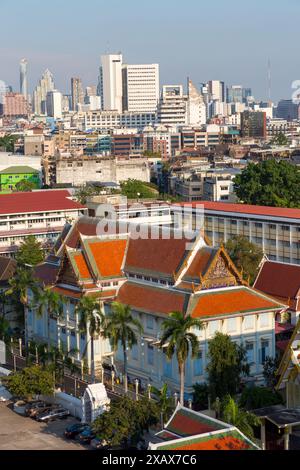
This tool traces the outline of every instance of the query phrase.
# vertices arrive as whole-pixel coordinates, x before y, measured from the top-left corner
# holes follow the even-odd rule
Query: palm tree
[[[193,359],[197,356],[199,349],[199,342],[197,336],[191,332],[192,328],[202,329],[203,325],[201,321],[190,316],[185,316],[183,313],[174,311],[170,313],[168,318],[162,322],[162,336],[160,342],[160,348],[165,348],[167,357],[170,361],[175,353],[176,355],[180,377],[180,403],[184,406],[184,393],[185,371],[185,364],[190,352],[191,352]]]
[[[95,383],[95,372],[94,349],[94,342],[95,336],[100,334],[102,328],[104,323],[104,316],[101,310],[100,304],[98,300],[91,297],[83,297],[80,301],[76,308],[76,309],[80,316],[79,323],[79,328],[82,332],[86,333],[88,332],[90,337],[91,343],[91,369],[92,383]]]
[[[37,307],[37,315],[41,318],[45,309],[47,313],[47,349],[49,353],[51,345],[50,328],[50,323],[51,315],[61,317],[63,313],[63,299],[61,295],[54,291],[53,291],[51,287],[47,287],[42,291],[40,290],[35,296],[35,302],[38,306]]]
[[[120,342],[123,350],[124,364],[124,379],[125,391],[127,392],[128,385],[127,370],[127,348],[132,348],[133,344],[137,344],[137,338],[136,329],[140,336],[143,332],[143,328],[139,320],[133,317],[130,306],[117,302],[112,302],[111,307],[111,312],[107,315],[105,325],[105,336],[110,339],[113,349],[116,351]]]
[[[248,437],[252,439],[254,435],[253,426],[260,426],[260,421],[258,417],[252,413],[251,413],[240,408],[233,398],[228,394],[224,399],[221,407],[222,411],[222,418],[225,422],[237,427],[240,431]]]
[[[168,393],[168,387],[166,383],[165,383],[160,390],[153,386],[151,387],[151,391],[154,395],[157,402],[157,404],[161,412],[161,427],[163,428],[166,421],[169,417],[173,410],[174,406],[173,399]]]

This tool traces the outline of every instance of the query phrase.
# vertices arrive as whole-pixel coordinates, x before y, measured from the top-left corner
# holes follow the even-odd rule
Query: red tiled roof
[[[300,288],[300,266],[275,262],[271,261],[266,261],[263,266],[254,284],[255,288],[270,295],[287,299],[290,298],[295,298]]]
[[[64,210],[84,209],[84,206],[72,200],[69,191],[65,190],[42,190],[40,191],[25,192],[5,194],[0,194],[0,214],[12,214],[42,212]]]
[[[128,281],[120,288],[116,300],[124,304],[126,304],[138,309],[155,313],[159,313],[168,315],[171,311],[178,311],[183,312],[184,308],[186,295],[182,293],[178,293],[173,291],[171,292],[165,289],[142,286],[136,283],[132,283]]]
[[[126,258],[125,271],[131,271],[156,272],[171,275],[178,270],[186,254],[186,246],[187,242],[186,238],[178,239],[173,238],[169,239],[143,239],[130,239]]]
[[[178,205],[188,207],[192,207],[196,208],[198,206],[203,205],[205,210],[217,211],[230,213],[240,213],[256,215],[278,217],[283,218],[287,218],[300,219],[300,209],[294,208],[285,208],[266,206],[260,206],[244,204],[235,204],[218,202],[204,201],[200,201],[196,203],[176,203],[175,206]]]
[[[192,302],[191,312],[191,316],[196,318],[216,316],[244,312],[253,312],[261,310],[276,309],[280,308],[282,306],[274,300],[263,297],[251,289],[242,288],[240,289],[234,289],[218,291],[201,294],[199,296],[195,296]]]
[[[122,276],[122,272],[121,269],[125,253],[127,243],[127,239],[117,239],[115,240],[100,240],[97,242],[92,242],[88,243],[90,249],[98,270],[102,277],[109,277]]]
[[[183,437],[188,436],[207,433],[222,429],[223,427],[219,424],[208,418],[204,418],[202,415],[195,413],[189,412],[183,409],[179,409],[181,410],[177,411],[170,423],[169,422],[166,430],[176,434]]]
[[[223,437],[218,437],[212,438],[205,440],[200,440],[199,442],[189,443],[184,446],[184,442],[180,441],[177,446],[172,446],[172,450],[189,451],[195,451],[200,450],[198,451],[212,450],[216,451],[221,450],[247,450],[251,447],[243,439],[239,439],[229,435]]]

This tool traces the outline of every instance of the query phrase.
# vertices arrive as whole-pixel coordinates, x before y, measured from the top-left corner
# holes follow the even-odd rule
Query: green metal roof
[[[9,167],[4,170],[0,171],[0,174],[18,174],[35,173],[39,173],[39,171],[31,167],[27,166],[12,166],[10,167]]]

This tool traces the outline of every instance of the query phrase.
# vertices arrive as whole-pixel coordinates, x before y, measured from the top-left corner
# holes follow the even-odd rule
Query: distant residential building
[[[47,93],[55,89],[54,80],[52,73],[48,69],[43,73],[42,77],[34,91],[33,98],[33,110],[36,115],[47,115],[47,104],[46,106]]]
[[[159,123],[165,125],[187,125],[187,96],[183,92],[183,85],[165,85],[163,87],[161,96],[158,107],[158,111],[157,115]]]
[[[280,100],[277,107],[276,112],[276,117],[284,119],[288,121],[292,121],[294,119],[299,119],[299,104],[294,103],[292,100]]]
[[[124,65],[122,70],[123,80],[123,111],[127,111],[139,113],[144,112],[156,112],[159,99],[159,64],[140,64],[138,65]]]
[[[36,170],[28,166],[12,166],[0,171],[0,192],[10,192],[15,190],[17,183],[24,180],[29,182],[33,184],[33,189],[37,189],[41,187],[41,176],[38,170]]]
[[[235,177],[241,171],[234,169],[221,170],[211,171],[211,173],[204,177],[203,188],[203,199],[209,201],[217,201],[232,202],[236,202],[237,199],[234,193],[234,186],[233,181]]]
[[[61,233],[67,221],[74,221],[86,211],[85,207],[78,203],[72,200],[70,193],[66,190],[44,190],[39,191],[5,194],[0,194],[0,254],[13,256],[17,250],[19,245],[29,235],[34,235],[39,242],[45,247],[52,246]]]
[[[23,94],[17,93],[6,93],[3,97],[3,116],[10,118],[15,118],[22,117],[27,118],[29,114],[29,108],[28,103],[26,99]]]
[[[155,123],[156,119],[156,113],[134,113],[128,112],[120,113],[117,111],[91,111],[84,113],[79,113],[79,115],[83,121],[83,130],[97,130],[101,132],[107,133],[113,129],[120,128],[136,128],[142,130],[146,126]]]
[[[71,78],[71,87],[72,105],[72,109],[73,111],[77,111],[79,106],[84,104],[84,95],[82,82],[80,78],[73,78],[75,77]]]
[[[244,111],[241,115],[241,133],[242,137],[248,137],[259,138],[266,139],[266,113],[259,111]]]
[[[43,134],[28,134],[30,135],[25,134],[24,137],[24,155],[28,156],[33,155],[42,156],[44,151],[44,142],[45,138]]]
[[[69,156],[56,159],[56,184],[64,184],[72,186],[80,186],[86,183],[91,183],[112,182],[117,183],[131,179],[136,179],[141,181],[150,182],[150,166],[148,160],[140,156],[135,158],[131,157],[119,159],[114,157],[86,156],[75,158]]]
[[[114,133],[112,137],[112,152],[114,156],[127,156],[135,154],[139,155],[143,153],[143,138],[141,134],[131,133],[119,133],[121,134]]]

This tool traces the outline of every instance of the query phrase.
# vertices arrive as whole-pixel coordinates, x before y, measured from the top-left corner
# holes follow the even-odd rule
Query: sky
[[[252,0],[248,2],[240,0],[186,0],[182,2],[175,0],[52,0],[48,2],[41,0],[0,0],[0,79],[19,90],[19,62],[22,57],[28,58],[29,85],[32,92],[45,68],[49,68],[54,75],[56,88],[67,94],[70,90],[70,77],[75,76],[82,78],[84,86],[96,84],[101,54],[121,52],[125,63],[160,63],[160,84],[186,84],[187,76],[191,78],[196,86],[211,79],[225,81],[226,85],[241,85],[252,88],[254,96],[258,99],[268,99],[267,72],[268,59],[271,64],[271,98],[275,101],[283,98],[290,99],[293,91],[291,87],[294,80],[300,80],[300,60],[298,35],[300,11],[300,0]]]

